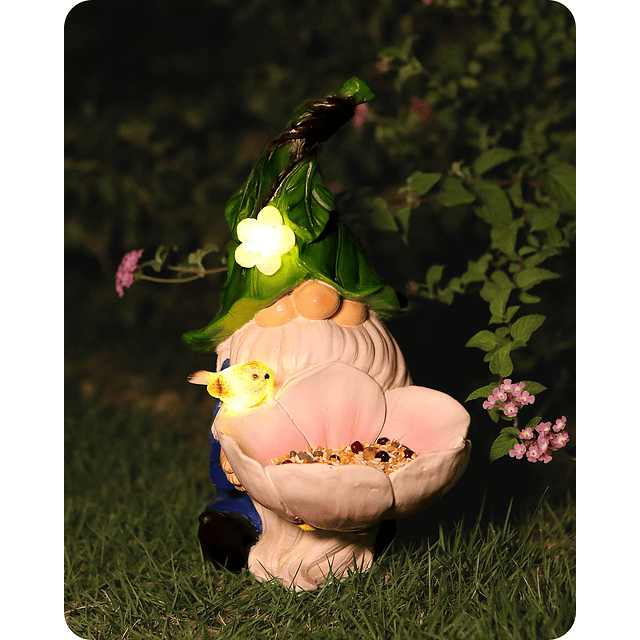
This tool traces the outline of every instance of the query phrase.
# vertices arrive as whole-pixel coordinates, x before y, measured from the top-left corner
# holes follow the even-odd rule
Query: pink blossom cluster
[[[540,460],[545,463],[550,462],[552,458],[551,453],[565,447],[570,438],[565,430],[567,417],[563,416],[556,420],[554,425],[550,422],[544,422],[539,424],[535,427],[535,431],[530,427],[523,429],[520,433],[519,438],[522,442],[515,444],[514,448],[509,451],[509,456],[517,459],[521,459],[525,456],[528,461],[534,463]]]
[[[130,251],[124,255],[116,274],[116,290],[121,298],[124,293],[124,289],[129,287],[133,284],[134,280],[133,274],[137,267],[140,258],[144,250],[144,249]]]
[[[488,409],[497,408],[502,410],[505,416],[510,417],[514,417],[518,414],[518,409],[528,404],[532,404],[535,400],[535,396],[524,390],[525,382],[514,383],[509,379],[505,379],[498,387],[494,388],[492,393],[483,404],[483,409]]]

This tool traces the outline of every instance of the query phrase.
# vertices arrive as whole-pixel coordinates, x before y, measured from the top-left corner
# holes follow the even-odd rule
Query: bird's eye
[[[270,376],[268,373],[264,375],[264,378],[265,380],[270,378]]]
[[[259,378],[258,374],[255,374],[255,372],[252,376],[253,379],[256,380]]]

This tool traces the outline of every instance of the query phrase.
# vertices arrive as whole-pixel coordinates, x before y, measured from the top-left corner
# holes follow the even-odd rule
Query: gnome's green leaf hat
[[[225,213],[233,238],[230,244],[227,279],[221,293],[221,308],[215,319],[205,328],[184,333],[183,340],[193,351],[214,352],[218,344],[252,319],[262,309],[269,306],[296,286],[308,279],[322,281],[336,288],[344,298],[366,303],[382,320],[404,310],[397,293],[375,275],[359,243],[334,210],[333,196],[324,184],[317,167],[317,147],[353,116],[356,106],[374,98],[367,84],[356,78],[351,78],[335,93],[322,100],[308,103],[293,116],[288,130],[269,143],[261,154],[248,179],[226,204]],[[281,235],[290,241],[284,245],[285,252],[265,267],[261,265],[250,241],[248,233],[264,227],[261,222],[270,221],[273,230],[274,214],[277,228],[278,222],[294,232],[280,229]],[[237,256],[256,258],[249,263]],[[246,268],[237,261],[257,265]],[[240,225],[246,218],[255,220]],[[275,206],[281,217],[270,208]],[[267,206],[266,214],[260,212]]]

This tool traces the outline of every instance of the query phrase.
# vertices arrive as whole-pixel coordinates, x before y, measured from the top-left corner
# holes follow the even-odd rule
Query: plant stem
[[[140,279],[154,282],[165,283],[177,283],[188,282],[193,281],[200,278],[204,276],[204,272],[203,274],[185,278],[162,278],[150,276],[143,274],[139,276]]]
[[[166,268],[176,271],[191,273],[196,273],[204,275],[209,274],[218,273],[227,271],[227,267],[220,267],[218,268],[205,270],[205,269],[197,267],[184,267],[169,265],[167,265]]]

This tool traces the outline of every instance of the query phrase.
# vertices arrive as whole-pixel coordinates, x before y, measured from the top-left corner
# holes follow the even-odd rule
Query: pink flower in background
[[[140,258],[144,250],[144,249],[130,251],[123,257],[116,274],[116,290],[119,296],[123,298],[124,289],[129,287],[133,284],[134,280],[133,274],[137,267]]]
[[[564,432],[557,433],[553,438],[552,444],[554,448],[558,449],[559,448],[563,448],[569,440],[569,437],[567,433],[563,431]]]
[[[556,420],[554,425],[553,428],[554,431],[558,432],[564,429],[566,425],[566,418],[567,417],[563,416],[561,418]]]
[[[526,447],[523,443],[519,443],[513,446],[515,447],[509,451],[509,456],[517,459],[521,459],[526,452]]]
[[[503,413],[508,417],[513,417],[517,415],[518,409],[516,405],[512,402],[508,402],[503,408]]]
[[[539,434],[543,435],[549,433],[551,429],[551,423],[549,422],[543,422],[536,426],[536,430]]]
[[[500,389],[506,393],[513,392],[513,386],[511,379],[505,379],[501,385],[500,384]]]
[[[531,394],[526,390],[519,393],[515,394],[515,398],[521,405],[532,404],[535,400],[535,396]]]
[[[540,451],[536,445],[531,445],[528,450],[526,455],[528,461],[533,463],[537,462],[541,455]]]
[[[490,395],[487,399],[487,400],[483,402],[483,408],[486,409],[490,409],[494,407],[496,402],[496,398],[492,395]]]
[[[524,440],[533,439],[534,435],[532,430],[530,427],[526,427],[528,428],[523,429],[520,434],[520,438]]]
[[[548,453],[547,453],[539,458],[545,464],[551,461],[552,460],[552,456]]]
[[[369,112],[369,108],[367,104],[361,104],[356,106],[354,114],[352,123],[355,128],[360,128],[365,122],[368,118]]]

